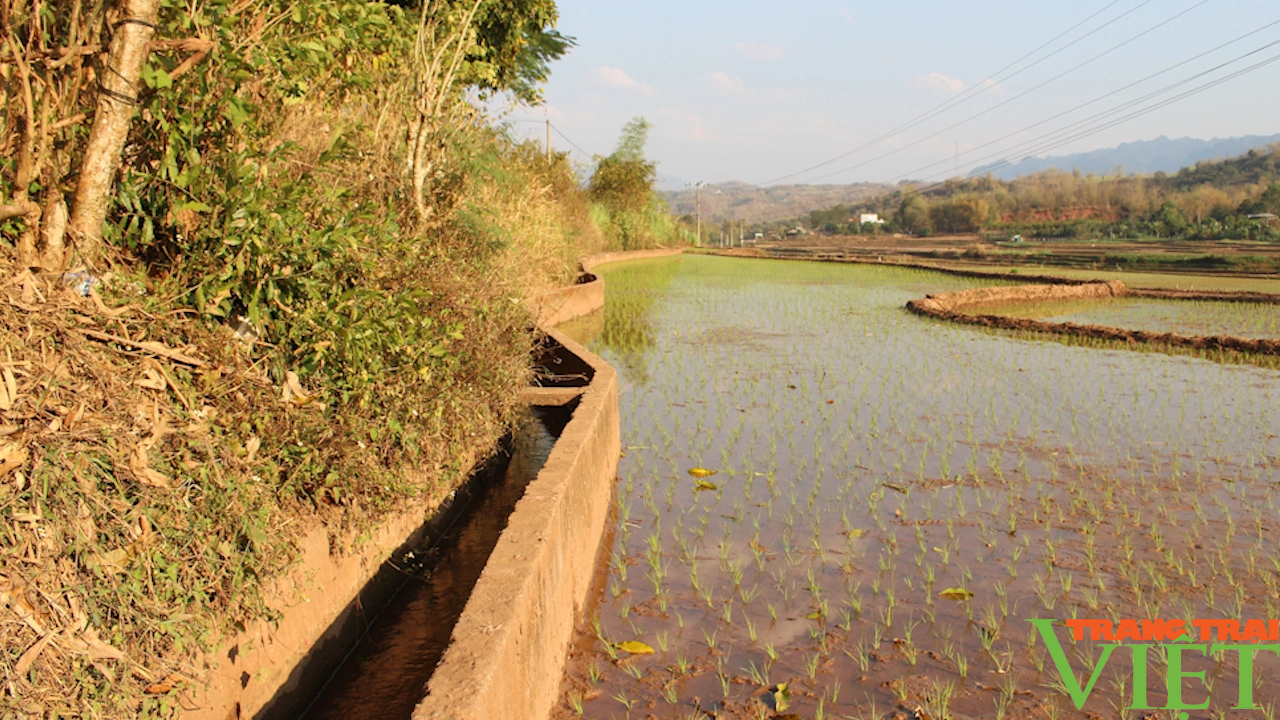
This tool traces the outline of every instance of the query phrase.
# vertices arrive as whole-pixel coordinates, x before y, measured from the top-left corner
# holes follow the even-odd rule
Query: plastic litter
[[[62,284],[72,289],[82,296],[86,297],[90,296],[94,286],[102,283],[101,279],[86,271],[75,271],[64,273],[61,278]]]

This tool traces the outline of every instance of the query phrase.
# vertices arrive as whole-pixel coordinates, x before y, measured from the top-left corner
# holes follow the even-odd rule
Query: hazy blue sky
[[[951,98],[971,98],[930,120],[829,165],[785,182],[881,181],[951,175],[958,146],[962,173],[987,156],[1020,158],[1016,144],[1131,101],[1280,40],[1280,22],[1280,3],[1261,0],[1107,0],[1015,2],[818,0],[711,2],[560,0],[560,31],[577,38],[578,47],[554,65],[543,108],[510,107],[510,118],[546,118],[587,153],[608,153],[627,119],[641,114],[653,122],[649,151],[662,173],[688,180],[765,182],[803,169],[865,144]],[[1166,135],[1205,138],[1280,133],[1280,61],[1172,105],[1049,151],[1064,154]],[[1203,53],[1253,30],[1255,34],[1081,110],[985,148],[976,148]],[[1134,107],[1133,111],[1280,54],[1279,43]],[[970,90],[1009,64],[1099,11],[1098,16],[999,76],[1003,80],[979,95]],[[1132,42],[1054,81],[1050,79],[1132,38]],[[531,122],[513,122],[520,130],[541,135],[542,129]],[[1012,77],[1004,77],[1056,51],[1052,56]],[[565,139],[553,134],[553,147],[570,149]],[[985,110],[985,115],[952,129],[947,128]]]

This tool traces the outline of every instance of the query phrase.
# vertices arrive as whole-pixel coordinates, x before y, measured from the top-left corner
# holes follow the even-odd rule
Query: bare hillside
[[[824,209],[839,204],[854,205],[893,188],[887,184],[865,183],[846,185],[784,185],[769,187],[759,187],[739,182],[728,182],[704,186],[702,190],[702,212],[704,220],[736,220],[750,222],[767,222],[792,218],[807,214],[810,210]],[[693,214],[695,210],[695,191],[690,189],[662,192],[663,196],[673,213],[680,215]]]

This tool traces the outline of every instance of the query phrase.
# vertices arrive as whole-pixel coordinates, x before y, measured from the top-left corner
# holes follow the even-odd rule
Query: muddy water
[[[538,408],[531,411],[515,431],[509,456],[490,464],[459,512],[405,561],[406,582],[385,607],[318,696],[301,717],[310,720],[382,720],[407,719],[425,694],[425,687],[448,644],[451,632],[513,508],[544,464],[571,411],[559,408]]]
[[[1074,346],[934,322],[904,312],[907,299],[989,283],[905,269],[687,256],[604,266],[608,301],[602,314],[568,329],[620,370],[623,443],[615,541],[606,551],[603,586],[582,629],[559,713],[564,717],[768,717],[783,708],[802,717],[1111,717],[1132,701],[1128,655],[1105,666],[1083,712],[1074,709],[1028,618],[1280,618],[1280,562],[1273,533],[1280,527],[1280,373],[1261,367],[1220,365],[1203,358]],[[1215,711],[1237,704],[1238,657],[1186,654],[1184,670],[1207,672]],[[1280,702],[1280,660],[1263,652],[1254,671],[1258,703]],[[1149,705],[1165,703],[1163,651],[1153,651]],[[1077,673],[1101,651],[1092,640],[1071,644],[1061,634]],[[1187,680],[1185,702],[1203,701],[1206,683]],[[689,469],[715,470],[700,486]]]

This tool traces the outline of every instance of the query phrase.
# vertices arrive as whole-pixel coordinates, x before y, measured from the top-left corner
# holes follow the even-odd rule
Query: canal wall
[[[277,701],[328,676],[325,668],[312,667],[305,661],[313,657],[340,657],[367,624],[366,607],[380,606],[372,581],[402,549],[416,545],[427,522],[449,498],[450,493],[443,492],[410,501],[361,536],[353,532],[331,541],[329,528],[319,525],[301,532],[299,560],[287,574],[264,588],[269,604],[278,614],[275,622],[255,621],[204,659],[204,665],[195,669],[205,682],[183,706],[182,718],[198,720],[227,720],[260,717]],[[477,457],[464,460],[463,476],[467,476]]]
[[[620,446],[616,371],[600,358],[551,326],[603,308],[604,280],[591,272],[604,263],[678,255],[679,248],[601,254],[581,259],[583,282],[531,299],[545,332],[557,343],[592,367],[593,373],[573,417],[553,449],[547,463],[516,506],[453,633],[453,641],[428,685],[427,695],[414,712],[413,720],[540,720],[549,716],[559,698],[564,670],[575,626],[582,616],[594,574],[612,498]]]
[[[560,405],[580,397],[578,406],[544,466],[515,509],[455,629],[452,641],[414,718],[538,719],[548,717],[558,697],[569,644],[587,598],[611,501],[620,446],[616,371],[601,359],[553,327],[602,308],[605,282],[590,271],[603,263],[676,255],[680,249],[597,254],[581,259],[579,283],[530,298],[540,328],[569,360],[592,370],[581,388],[530,388],[521,395],[532,404]],[[380,604],[364,595],[398,552],[417,543],[427,522],[451,496],[443,492],[411,501],[362,535],[333,539],[323,525],[300,531],[300,559],[291,571],[264,589],[278,615],[274,622],[253,622],[191,670],[204,682],[184,698],[181,716],[192,720],[229,720],[270,716],[280,700],[311,684],[329,668],[312,666],[306,660],[337,655],[368,621],[367,610]]]
[[[594,368],[594,377],[544,466],[515,508],[454,630],[453,639],[428,686],[427,695],[415,711],[413,719],[446,718],[453,720],[527,720],[547,717],[557,699],[572,634],[586,601],[611,501],[620,447],[616,372],[612,367],[555,329],[545,329],[552,338]]]
[[[604,306],[604,282],[591,271],[597,266],[610,262],[674,256],[682,253],[682,249],[676,248],[603,253],[584,257],[580,261],[580,273],[575,284],[533,296],[528,301],[542,327],[552,327],[593,312]]]

